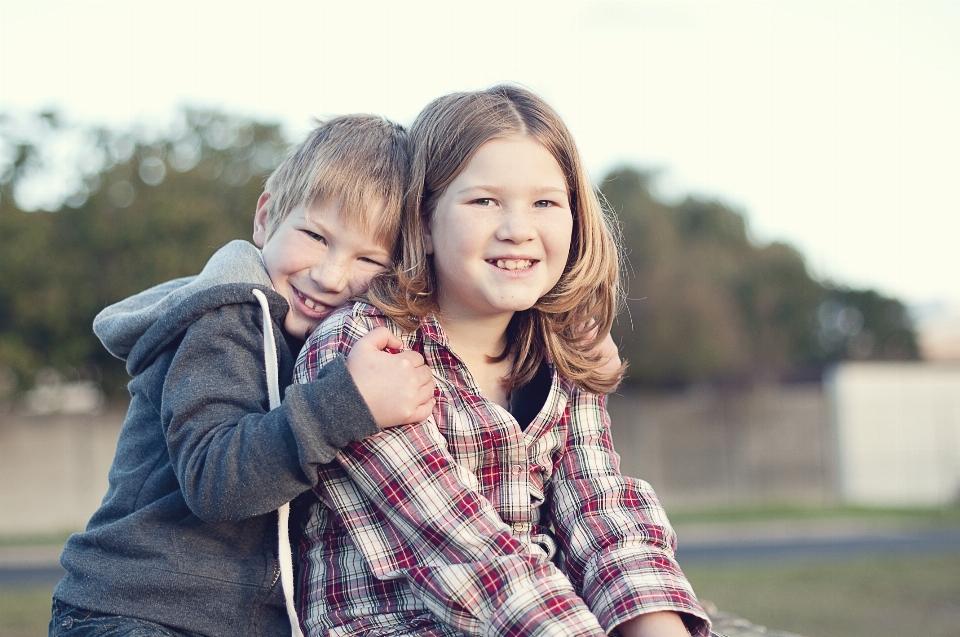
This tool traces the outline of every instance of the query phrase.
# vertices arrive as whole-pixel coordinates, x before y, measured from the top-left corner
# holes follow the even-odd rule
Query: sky
[[[168,124],[182,106],[204,106],[281,123],[291,139],[302,138],[313,118],[359,111],[379,113],[407,125],[430,99],[451,91],[479,89],[505,80],[520,83],[542,94],[561,114],[573,132],[595,182],[612,168],[625,164],[658,171],[657,192],[669,201],[690,194],[719,200],[746,216],[756,242],[785,241],[800,249],[815,277],[853,287],[870,287],[919,308],[960,307],[960,17],[960,1],[736,0],[487,2],[339,2],[126,0],[122,2],[0,0],[0,111],[24,114],[55,107],[69,121],[117,126]]]

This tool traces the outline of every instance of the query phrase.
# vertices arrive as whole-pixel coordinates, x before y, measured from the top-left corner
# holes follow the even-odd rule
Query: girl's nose
[[[529,212],[523,210],[511,209],[506,209],[503,213],[497,233],[497,238],[501,240],[517,243],[529,240],[533,238],[535,234],[534,226]]]

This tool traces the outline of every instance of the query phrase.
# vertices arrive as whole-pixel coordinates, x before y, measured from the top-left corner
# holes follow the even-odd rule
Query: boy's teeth
[[[303,297],[304,304],[311,309],[316,310],[318,309],[317,305],[313,300],[306,297]]]
[[[517,260],[511,259],[498,259],[495,264],[498,268],[510,270],[521,269],[531,268],[533,261],[528,259],[521,259]]]

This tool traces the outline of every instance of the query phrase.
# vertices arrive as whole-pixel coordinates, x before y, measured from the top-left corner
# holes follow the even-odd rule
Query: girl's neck
[[[511,370],[513,361],[509,360],[494,362],[489,359],[501,355],[505,345],[506,331],[510,317],[490,319],[455,316],[441,314],[438,319],[447,337],[450,347],[467,367],[485,397],[507,408],[508,395],[501,381]]]

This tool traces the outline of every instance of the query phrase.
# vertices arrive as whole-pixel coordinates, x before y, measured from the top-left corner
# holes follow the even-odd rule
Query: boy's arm
[[[709,623],[675,557],[676,536],[656,495],[648,483],[621,475],[618,457],[612,445],[605,396],[574,389],[571,396],[569,431],[565,448],[552,478],[554,496],[550,513],[564,557],[563,569],[608,632],[623,623],[628,628],[640,628],[645,621],[658,626],[650,635],[672,635],[658,630],[669,630],[670,614],[679,613],[694,636],[709,635]],[[637,622],[627,621],[650,613],[648,620]],[[668,611],[665,616],[656,616],[661,611]]]
[[[266,513],[298,496],[316,483],[316,466],[331,460],[341,446],[379,430],[341,359],[326,367],[313,384],[288,387],[280,408],[270,411],[264,367],[262,313],[254,302],[226,304],[199,317],[187,331],[172,357],[163,386],[162,405],[158,404],[173,468],[188,505],[197,516],[206,521],[236,520]],[[281,366],[281,386],[290,373],[291,359]]]

